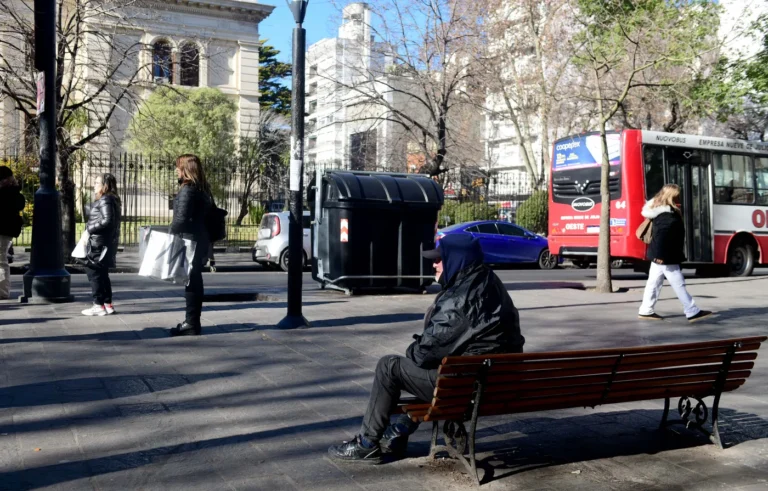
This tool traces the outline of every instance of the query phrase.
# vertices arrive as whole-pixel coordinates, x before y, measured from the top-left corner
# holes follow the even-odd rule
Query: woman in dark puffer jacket
[[[94,302],[92,307],[82,311],[82,315],[93,316],[101,316],[114,314],[115,310],[113,306],[111,282],[109,276],[109,268],[116,266],[116,255],[119,242],[121,211],[121,204],[118,196],[116,179],[114,175],[107,173],[96,179],[94,186],[96,200],[86,211],[88,219],[86,229],[90,235],[89,240],[89,248],[87,256],[86,272],[91,285]]]
[[[185,320],[170,331],[170,336],[201,335],[201,315],[204,292],[202,268],[209,255],[210,241],[206,225],[206,217],[210,212],[213,202],[208,184],[207,184],[200,159],[196,155],[186,154],[176,158],[176,170],[180,186],[179,192],[174,198],[172,222],[170,226],[170,233],[197,242],[188,284],[185,290],[186,311]]]

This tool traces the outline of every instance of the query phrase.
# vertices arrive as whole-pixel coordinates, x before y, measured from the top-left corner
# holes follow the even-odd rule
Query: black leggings
[[[201,242],[197,244],[190,274],[189,283],[185,289],[186,312],[185,317],[185,321],[190,325],[198,327],[201,326],[201,317],[204,294],[204,288],[202,274],[202,268],[208,256],[209,245]]]

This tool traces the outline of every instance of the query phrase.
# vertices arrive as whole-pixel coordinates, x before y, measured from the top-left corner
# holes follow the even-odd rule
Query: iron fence
[[[147,226],[166,226],[171,222],[173,198],[179,188],[173,160],[132,154],[117,155],[90,153],[72,161],[71,177],[75,185],[77,232],[78,237],[84,228],[83,210],[94,198],[93,184],[96,178],[107,172],[114,174],[117,180],[122,206],[121,244],[129,247],[138,245],[140,229]],[[204,166],[217,206],[227,210],[227,239],[220,244],[231,249],[252,246],[258,237],[258,229],[263,213],[285,209],[288,181],[287,168],[279,164],[271,166],[254,166],[236,159],[226,161],[204,160]],[[514,170],[491,172],[474,168],[456,168],[443,173],[435,178],[443,188],[446,200],[438,218],[439,227],[475,220],[494,219],[515,222],[519,206],[530,197],[533,187],[524,171]],[[31,222],[35,192],[39,186],[37,158],[0,158],[0,163],[12,166],[28,203],[24,211],[25,226],[15,244],[29,247],[31,239]],[[314,183],[314,168],[308,166],[304,183]]]

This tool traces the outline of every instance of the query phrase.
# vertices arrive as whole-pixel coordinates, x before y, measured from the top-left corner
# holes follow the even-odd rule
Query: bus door
[[[713,258],[710,207],[709,152],[696,149],[666,147],[664,152],[667,174],[667,182],[677,184],[682,188],[681,209],[683,213],[686,232],[686,256],[688,262],[711,262]]]

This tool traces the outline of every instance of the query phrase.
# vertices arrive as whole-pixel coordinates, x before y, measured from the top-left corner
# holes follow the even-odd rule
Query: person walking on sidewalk
[[[202,273],[203,265],[209,256],[210,242],[206,223],[206,219],[212,207],[213,202],[200,159],[196,155],[186,154],[178,157],[176,161],[176,172],[179,180],[180,188],[174,199],[173,210],[173,218],[170,228],[170,233],[195,242],[196,247],[189,277],[189,282],[185,289],[186,312],[184,321],[170,330],[170,336],[201,335],[201,317],[204,292]]]
[[[25,205],[25,199],[21,193],[20,188],[10,168],[6,166],[0,166],[0,300],[10,298],[10,266],[9,257],[12,240],[20,235],[24,221],[20,215]]]
[[[642,303],[639,310],[639,319],[662,320],[664,318],[654,312],[665,276],[683,305],[684,312],[689,322],[696,322],[712,315],[712,311],[700,310],[687,290],[680,265],[686,259],[684,254],[685,234],[683,218],[679,208],[680,188],[675,184],[665,184],[653,199],[644,204],[642,216],[652,221],[651,234],[651,241],[648,247],[647,255],[651,262],[648,278]]]
[[[91,308],[83,310],[82,314],[88,316],[98,316],[111,315],[115,313],[113,302],[111,281],[109,277],[109,268],[116,267],[116,256],[119,243],[121,212],[121,204],[118,192],[116,179],[113,174],[106,173],[96,179],[94,183],[94,190],[96,201],[86,208],[87,222],[86,229],[89,234],[87,255],[85,268],[91,287],[93,299],[93,304]]]
[[[384,454],[404,456],[409,435],[419,426],[404,415],[399,416],[394,424],[390,424],[390,417],[396,409],[402,390],[406,391],[424,401],[431,401],[436,384],[437,370],[443,357],[495,353],[521,353],[525,340],[520,331],[518,312],[504,285],[491,269],[483,263],[483,254],[478,241],[467,235],[448,235],[441,239],[436,249],[424,252],[424,256],[435,261],[436,278],[443,288],[426,314],[424,330],[407,349],[406,357],[387,355],[380,359],[376,367],[372,390],[360,432],[353,440],[332,446],[327,450],[331,459],[344,462],[381,463]]]

